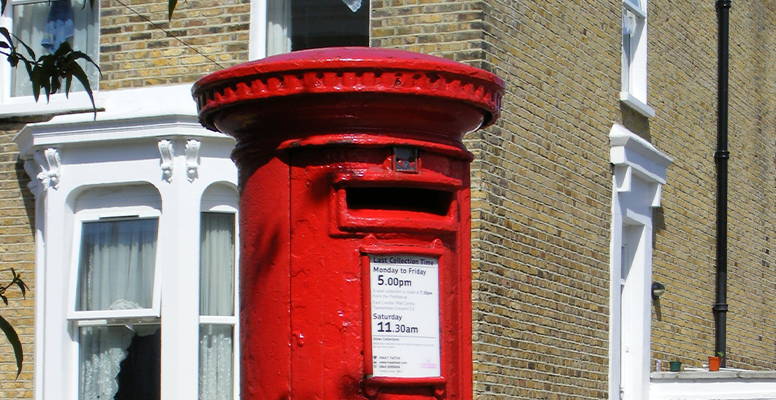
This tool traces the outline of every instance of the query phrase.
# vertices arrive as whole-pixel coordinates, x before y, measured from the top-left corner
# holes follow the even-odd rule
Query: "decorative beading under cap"
[[[486,115],[483,126],[489,125],[498,118],[504,87],[504,81],[492,73],[443,58],[399,50],[356,47],[343,47],[300,51],[267,58],[239,65],[205,76],[195,83],[192,91],[197,104],[201,123],[210,130],[217,130],[212,117],[214,112],[238,103],[271,98],[322,94],[382,93],[431,97],[467,103],[483,110]]]

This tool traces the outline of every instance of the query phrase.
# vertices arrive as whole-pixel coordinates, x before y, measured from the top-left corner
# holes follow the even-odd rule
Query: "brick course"
[[[168,1],[154,0],[101,0],[100,66],[103,74],[99,86],[103,90],[171,84],[190,83],[207,74],[248,60],[250,0],[229,0],[216,2],[203,0],[179,2],[171,20],[168,20]]]
[[[655,234],[655,279],[667,283],[667,292],[653,318],[653,357],[663,359],[678,359],[688,366],[699,367],[714,350],[714,323],[712,311],[715,281],[716,171],[713,157],[716,149],[717,21],[713,3],[683,4],[656,1],[650,3],[650,98],[659,115],[649,122],[653,143],[675,158],[664,192],[664,206],[659,214],[662,224]],[[762,30],[776,22],[776,4],[766,1],[734,2],[730,12],[730,45],[729,164],[728,313],[727,354],[729,367],[776,370],[776,323],[773,312],[776,275],[771,247],[774,234],[774,185],[776,144],[774,140],[774,71],[772,65],[774,42]]]
[[[32,290],[24,300],[16,287],[10,288],[7,293],[9,306],[0,305],[0,313],[15,329],[23,345],[24,361],[22,373],[16,378],[17,367],[12,348],[3,334],[0,340],[0,398],[20,399],[33,397],[33,366],[34,350],[33,346],[34,330],[34,222],[34,195],[25,187],[29,181],[22,164],[18,159],[18,148],[11,140],[16,132],[0,130],[0,284],[5,285],[11,281],[10,267],[22,274],[22,278]]]

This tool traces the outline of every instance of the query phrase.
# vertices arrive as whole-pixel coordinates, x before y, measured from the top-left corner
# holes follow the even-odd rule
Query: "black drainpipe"
[[[718,138],[715,160],[717,167],[717,204],[716,283],[716,301],[713,307],[715,319],[715,355],[723,354],[720,367],[725,367],[727,355],[726,351],[726,314],[728,310],[727,297],[727,215],[728,193],[728,160],[730,156],[728,149],[728,86],[729,30],[729,12],[732,0],[716,0],[716,9],[718,20]]]

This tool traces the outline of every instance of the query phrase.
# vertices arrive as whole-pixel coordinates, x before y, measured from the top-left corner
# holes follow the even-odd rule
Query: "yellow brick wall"
[[[475,395],[479,398],[606,398],[608,368],[609,260],[611,181],[608,134],[612,124],[617,122],[644,137],[674,159],[663,195],[663,207],[656,209],[654,223],[655,279],[667,285],[668,293],[653,309],[653,359],[678,360],[698,368],[714,350],[712,303],[714,299],[716,96],[716,18],[713,2],[698,4],[654,0],[649,2],[649,103],[658,113],[653,119],[644,118],[619,102],[621,9],[619,0],[587,7],[556,1],[511,2],[501,1],[461,2],[408,0],[373,2],[372,46],[395,47],[444,56],[488,69],[508,81],[501,121],[494,127],[467,137],[467,146],[476,155],[472,167]],[[728,353],[730,367],[773,370],[776,359],[776,326],[773,312],[776,275],[770,250],[773,239],[775,158],[772,41],[765,33],[776,21],[776,4],[767,1],[735,2],[731,14],[730,207]],[[444,19],[452,3],[466,13],[462,20]],[[467,32],[465,39],[456,40],[456,33]]]
[[[99,64],[102,70],[100,89],[105,90],[193,82],[207,74],[248,60],[250,0],[232,0],[224,1],[192,0],[179,2],[173,15],[172,21],[168,21],[168,2],[164,0],[128,0],[119,2],[114,0],[102,0],[100,4],[101,24]]]
[[[23,344],[24,358],[23,371],[16,380],[16,365],[13,350],[4,335],[0,334],[0,398],[19,399],[33,397],[33,370],[34,302],[33,297],[34,289],[34,197],[26,187],[29,181],[22,165],[18,160],[18,148],[11,140],[15,132],[0,130],[0,285],[5,286],[13,279],[9,268],[14,268],[33,291],[24,300],[16,287],[8,290],[9,307],[0,302],[0,314],[13,325]]]
[[[396,47],[443,56],[488,69],[507,81],[501,120],[492,128],[467,136],[467,147],[476,155],[472,167],[472,208],[474,356],[474,392],[477,399],[534,398],[606,398],[608,366],[608,258],[611,203],[611,174],[608,159],[608,131],[620,113],[617,99],[619,80],[619,8],[614,1],[604,8],[599,4],[584,9],[559,1],[523,2],[503,1],[460,2],[410,0],[373,2],[373,46]],[[444,18],[452,5],[468,11],[460,20]],[[423,21],[435,20],[433,29]]]
[[[508,82],[501,120],[495,126],[468,136],[465,143],[475,156],[472,166],[472,227],[474,335],[474,390],[476,399],[586,399],[607,398],[609,307],[609,254],[612,184],[608,133],[613,123],[625,124],[674,159],[654,222],[654,278],[667,286],[667,293],[653,308],[653,358],[682,360],[686,366],[700,366],[713,349],[715,187],[716,107],[716,18],[712,2],[695,3],[654,0],[649,2],[649,102],[658,115],[647,120],[618,102],[620,87],[621,0],[592,4],[573,4],[558,0],[527,1],[491,0],[372,0],[371,46],[409,49],[457,60],[497,73]],[[774,41],[768,33],[776,23],[776,4],[767,0],[735,1],[731,13],[730,205],[728,349],[729,367],[776,370],[775,267],[773,256],[776,178]],[[188,82],[221,68],[153,27],[116,1],[101,1],[101,90]],[[225,67],[247,60],[249,0],[218,2],[195,0],[180,3],[171,23],[167,21],[165,1],[133,1],[126,3]],[[10,132],[0,135],[2,204],[0,208],[0,282],[7,266],[19,269],[33,286],[33,204]],[[0,398],[31,397],[32,303],[31,297],[1,310],[22,333],[28,362],[21,378],[15,381],[11,349],[0,339]]]
[[[473,172],[477,201],[473,204],[475,308],[475,391],[480,399],[526,398],[606,398],[608,370],[608,259],[611,174],[608,161],[608,133],[619,106],[613,87],[619,83],[617,34],[620,20],[612,17],[619,7],[599,4],[579,10],[579,6],[560,1],[515,2],[511,1],[488,1],[485,20],[485,67],[508,81],[501,122],[495,127],[470,138],[470,146],[477,156]]]
[[[373,0],[372,5],[371,32],[371,47],[396,48],[444,57],[478,66],[482,59],[484,2],[480,1],[452,0]]]
[[[717,20],[713,2],[689,3],[652,0],[650,4],[650,100],[658,115],[650,121],[649,130],[653,143],[674,158],[675,163],[669,170],[662,209],[656,215],[654,278],[666,284],[667,291],[658,308],[653,308],[653,358],[678,359],[688,366],[700,367],[714,351],[714,323],[712,311],[715,280],[716,170],[713,156],[716,149]],[[776,327],[775,314],[776,270],[772,253],[774,238],[774,190],[776,145],[774,141],[776,102],[774,95],[776,72],[773,67],[775,41],[766,31],[776,23],[776,3],[768,1],[736,1],[730,11],[730,34],[729,211],[728,268],[729,272],[727,354],[729,367],[756,369],[776,369]]]

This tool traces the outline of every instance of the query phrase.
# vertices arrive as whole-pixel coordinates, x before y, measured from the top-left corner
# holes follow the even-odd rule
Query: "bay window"
[[[92,114],[59,115],[48,122],[27,124],[16,137],[36,201],[36,237],[34,395],[36,400],[55,399],[233,400],[239,398],[239,336],[237,288],[238,214],[237,168],[230,158],[235,139],[200,127],[188,84],[104,92],[103,97],[120,106],[98,114],[96,123]],[[180,104],[191,104],[188,112]]]

